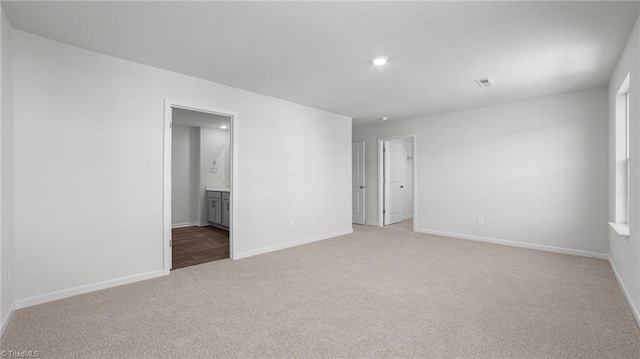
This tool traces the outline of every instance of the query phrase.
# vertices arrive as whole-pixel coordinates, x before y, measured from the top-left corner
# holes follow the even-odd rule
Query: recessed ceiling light
[[[385,65],[388,61],[388,58],[386,57],[377,57],[372,60],[373,64],[377,66],[381,66]]]
[[[219,127],[222,129],[226,129],[229,127],[225,125],[223,125]]]
[[[378,119],[382,121],[387,121],[388,119],[388,117],[384,116],[386,117],[382,117]]]

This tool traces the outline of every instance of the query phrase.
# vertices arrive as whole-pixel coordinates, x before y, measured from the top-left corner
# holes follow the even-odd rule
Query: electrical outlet
[[[290,220],[289,224],[290,230],[293,230],[295,228],[295,224],[294,220]]]
[[[484,217],[477,217],[477,224],[480,225],[484,225]]]
[[[312,224],[315,225],[317,224],[317,218],[313,217],[315,218],[312,218]]]

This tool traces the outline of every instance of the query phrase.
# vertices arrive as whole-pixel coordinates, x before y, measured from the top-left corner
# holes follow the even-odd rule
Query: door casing
[[[352,193],[357,190],[361,200],[362,198],[360,209],[362,213],[362,217],[361,221],[357,221],[358,218],[354,218],[353,211],[353,202],[352,205],[352,222],[358,224],[364,225],[366,223],[366,184],[365,161],[365,145],[366,145],[364,141],[358,141],[352,143],[352,167],[354,158],[353,156],[353,152],[357,147],[361,147],[362,158],[361,163],[361,168],[362,170],[360,174],[361,182],[357,183],[365,188],[357,189],[353,188],[355,182],[353,182],[353,176],[352,179]],[[354,174],[352,170],[352,177]]]
[[[230,170],[230,192],[231,204],[229,234],[230,256],[232,260],[238,257],[235,251],[237,239],[235,235],[238,209],[237,193],[238,189],[237,183],[238,153],[238,112],[227,110],[205,105],[196,104],[165,98],[164,105],[164,139],[163,170],[163,218],[162,225],[163,267],[165,275],[169,274],[172,267],[171,229],[172,217],[171,197],[172,145],[172,110],[174,108],[219,115],[230,117]]]
[[[416,134],[405,134],[407,135],[402,135],[383,137],[378,138],[378,217],[378,226],[384,226],[384,216],[383,212],[384,208],[384,154],[383,150],[385,141],[408,138],[412,138],[413,142],[412,154],[413,160],[413,181],[412,188],[413,226],[412,230],[416,232],[419,216],[417,203],[418,193],[417,185],[418,177],[418,158],[417,153],[418,143]]]

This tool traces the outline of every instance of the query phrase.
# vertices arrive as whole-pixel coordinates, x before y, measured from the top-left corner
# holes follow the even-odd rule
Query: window
[[[630,113],[630,101],[629,90],[630,74],[628,74],[616,94],[615,103],[615,190],[615,223],[610,223],[619,235],[629,236],[629,224],[630,164],[630,135],[629,127]]]

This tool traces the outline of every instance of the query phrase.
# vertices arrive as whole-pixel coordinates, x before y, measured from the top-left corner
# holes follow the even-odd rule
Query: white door
[[[405,159],[403,155],[403,147],[401,143],[388,141],[384,141],[384,204],[383,208],[384,218],[384,225],[401,222],[404,216],[403,212],[404,204],[403,186],[404,171],[402,166]]]
[[[364,174],[365,166],[365,142],[356,142],[352,144],[352,222],[358,224],[365,224],[365,172]]]

